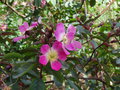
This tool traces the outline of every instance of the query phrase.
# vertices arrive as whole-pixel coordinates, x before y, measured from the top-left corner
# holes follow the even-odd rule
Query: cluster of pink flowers
[[[67,55],[68,55],[71,53],[67,50],[74,51],[75,51],[82,48],[82,46],[80,42],[74,40],[74,36],[76,32],[76,28],[72,25],[69,25],[67,31],[65,31],[65,28],[63,23],[58,23],[56,27],[56,29],[54,33],[56,40],[53,44],[51,48],[48,44],[46,44],[42,46],[41,47],[40,51],[42,54],[43,55],[39,56],[39,63],[43,65],[45,65],[49,62],[50,62],[51,68],[56,71],[59,71],[61,69],[62,65],[59,60],[65,61],[67,59]]]
[[[43,54],[39,56],[39,63],[45,66],[45,64],[46,66],[48,62],[50,62],[51,68],[56,71],[59,71],[61,69],[62,65],[59,60],[65,61],[67,59],[67,55],[71,54],[70,53],[69,51],[75,51],[82,48],[82,47],[81,43],[77,41],[74,39],[76,31],[76,29],[73,25],[69,25],[67,30],[66,31],[63,23],[58,23],[56,27],[56,30],[54,31],[54,35],[56,39],[52,46],[52,47],[47,44],[41,46],[40,51]],[[38,20],[38,22],[34,22],[29,26],[27,22],[24,22],[23,25],[19,26],[19,29],[22,34],[22,36],[17,37],[13,38],[13,41],[16,42],[23,39],[28,38],[29,36],[25,34],[25,32],[31,30],[35,27],[39,25],[37,24],[41,24],[41,16]]]
[[[16,42],[18,41],[29,37],[28,35],[25,35],[25,32],[31,30],[38,25],[38,22],[31,22],[33,23],[29,26],[30,25],[26,22],[24,22],[23,25],[19,26],[19,29],[22,35],[18,37],[13,38],[13,41]]]

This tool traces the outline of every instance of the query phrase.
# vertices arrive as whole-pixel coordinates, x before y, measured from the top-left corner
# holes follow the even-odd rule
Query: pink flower
[[[31,22],[33,23],[29,26],[27,22],[24,22],[23,25],[19,26],[19,28],[20,32],[24,35],[17,37],[13,38],[13,41],[16,42],[18,41],[29,37],[28,35],[25,35],[25,32],[31,30],[38,25],[38,22]]]
[[[78,49],[82,48],[82,44],[79,42],[74,40],[74,36],[76,32],[76,28],[72,25],[69,25],[67,31],[65,31],[65,28],[63,23],[58,23],[56,27],[56,31],[54,33],[57,41],[61,41],[62,43],[62,47],[66,54],[69,55],[70,54],[66,49],[73,51],[74,49],[74,51]]]
[[[31,22],[33,23],[29,26],[27,22],[24,22],[23,25],[19,26],[19,28],[20,32],[24,34],[25,32],[31,30],[38,25],[38,22]]]
[[[47,44],[46,44],[42,46],[41,47],[40,52],[44,55],[39,56],[39,63],[43,65],[45,65],[49,62],[50,62],[51,68],[56,71],[59,71],[61,69],[62,65],[58,60],[58,59],[64,61],[65,61],[67,56],[62,48],[62,43],[57,41],[56,40],[53,44],[53,46],[51,47]]]
[[[42,0],[41,3],[43,8],[46,4],[46,0]]]

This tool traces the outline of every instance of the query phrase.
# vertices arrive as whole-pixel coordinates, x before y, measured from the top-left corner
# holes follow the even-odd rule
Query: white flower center
[[[47,54],[47,58],[49,61],[53,61],[57,60],[58,56],[58,54],[56,50],[52,48],[51,47]]]
[[[63,39],[63,43],[66,44],[68,41],[67,37],[65,36],[67,35],[64,35],[62,41]]]

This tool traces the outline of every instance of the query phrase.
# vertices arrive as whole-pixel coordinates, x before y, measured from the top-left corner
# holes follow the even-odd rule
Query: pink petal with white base
[[[65,31],[64,24],[62,23],[58,23],[56,27],[56,29],[55,33],[54,33],[57,40],[60,41],[62,40],[64,35],[65,35]]]
[[[61,69],[62,65],[59,61],[53,61],[55,62],[51,62],[51,68],[56,71],[59,71]]]
[[[39,63],[43,65],[46,65],[48,62],[47,58],[45,57],[47,56],[41,55],[43,56],[39,56]]]
[[[40,51],[42,54],[46,54],[50,48],[48,44],[44,44],[46,45],[42,45],[40,49]]]
[[[52,47],[58,52],[58,57],[60,60],[63,60],[63,61],[66,60],[67,54],[69,53],[66,51],[66,53],[65,53],[65,51],[63,50],[62,43],[58,41],[56,41],[54,42]],[[67,54],[66,53],[67,53]]]

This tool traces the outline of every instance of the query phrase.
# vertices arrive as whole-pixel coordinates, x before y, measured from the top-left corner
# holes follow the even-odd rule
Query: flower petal
[[[66,55],[67,55],[71,54],[66,50],[64,45],[62,45],[62,47]]]
[[[74,40],[72,43],[73,47],[74,45],[74,50],[81,49],[82,48],[82,44],[79,42]]]
[[[62,23],[58,23],[56,27],[56,29],[55,33],[54,33],[57,40],[60,41],[62,40],[64,35],[65,35],[65,31],[64,24]]]
[[[67,39],[69,40],[73,40],[74,38],[74,33],[70,32],[68,32],[67,35]]]
[[[55,60],[57,61],[51,62],[51,68],[56,71],[59,71],[61,69],[62,65],[59,61]]]
[[[61,48],[57,50],[58,52],[58,56],[59,60],[65,61],[67,59],[67,55],[63,49],[64,48]]]
[[[20,33],[21,32],[23,32],[24,34],[24,32],[28,30],[26,29],[30,27],[29,26],[27,22],[24,22],[23,25],[19,26]]]
[[[24,36],[26,35],[22,36],[21,36],[13,38],[13,41],[16,42],[23,39],[30,37],[28,36]]]
[[[47,58],[45,57],[47,56],[41,55],[43,56],[39,56],[39,63],[43,65],[46,65],[48,62]]]
[[[23,23],[23,24],[26,29],[29,28],[29,24],[26,22]]]
[[[38,22],[31,22],[33,23],[29,26],[32,27],[36,27],[38,24]]]
[[[42,24],[42,19],[41,15],[38,19],[38,23],[41,24]]]
[[[42,45],[40,49],[40,51],[42,54],[46,54],[50,48],[48,44],[44,44],[46,45]]]
[[[72,43],[69,43],[65,45],[65,49],[66,48],[71,51],[75,50],[75,49]]]
[[[66,60],[67,54],[69,53],[66,51],[66,53],[65,53],[65,51],[63,50],[62,43],[58,41],[56,41],[54,42],[52,47],[58,52],[58,57],[60,60],[63,60],[63,61]],[[66,53],[67,53],[67,54]]]
[[[65,45],[65,49],[66,48],[69,50],[73,51],[74,50],[81,49],[82,48],[82,44],[80,42],[73,40],[73,41],[68,43],[68,44]]]
[[[58,41],[56,41],[54,42],[52,47],[57,50],[60,48],[62,48],[62,43]]]
[[[76,29],[73,25],[69,25],[67,31],[72,33],[75,34],[76,33]]]

